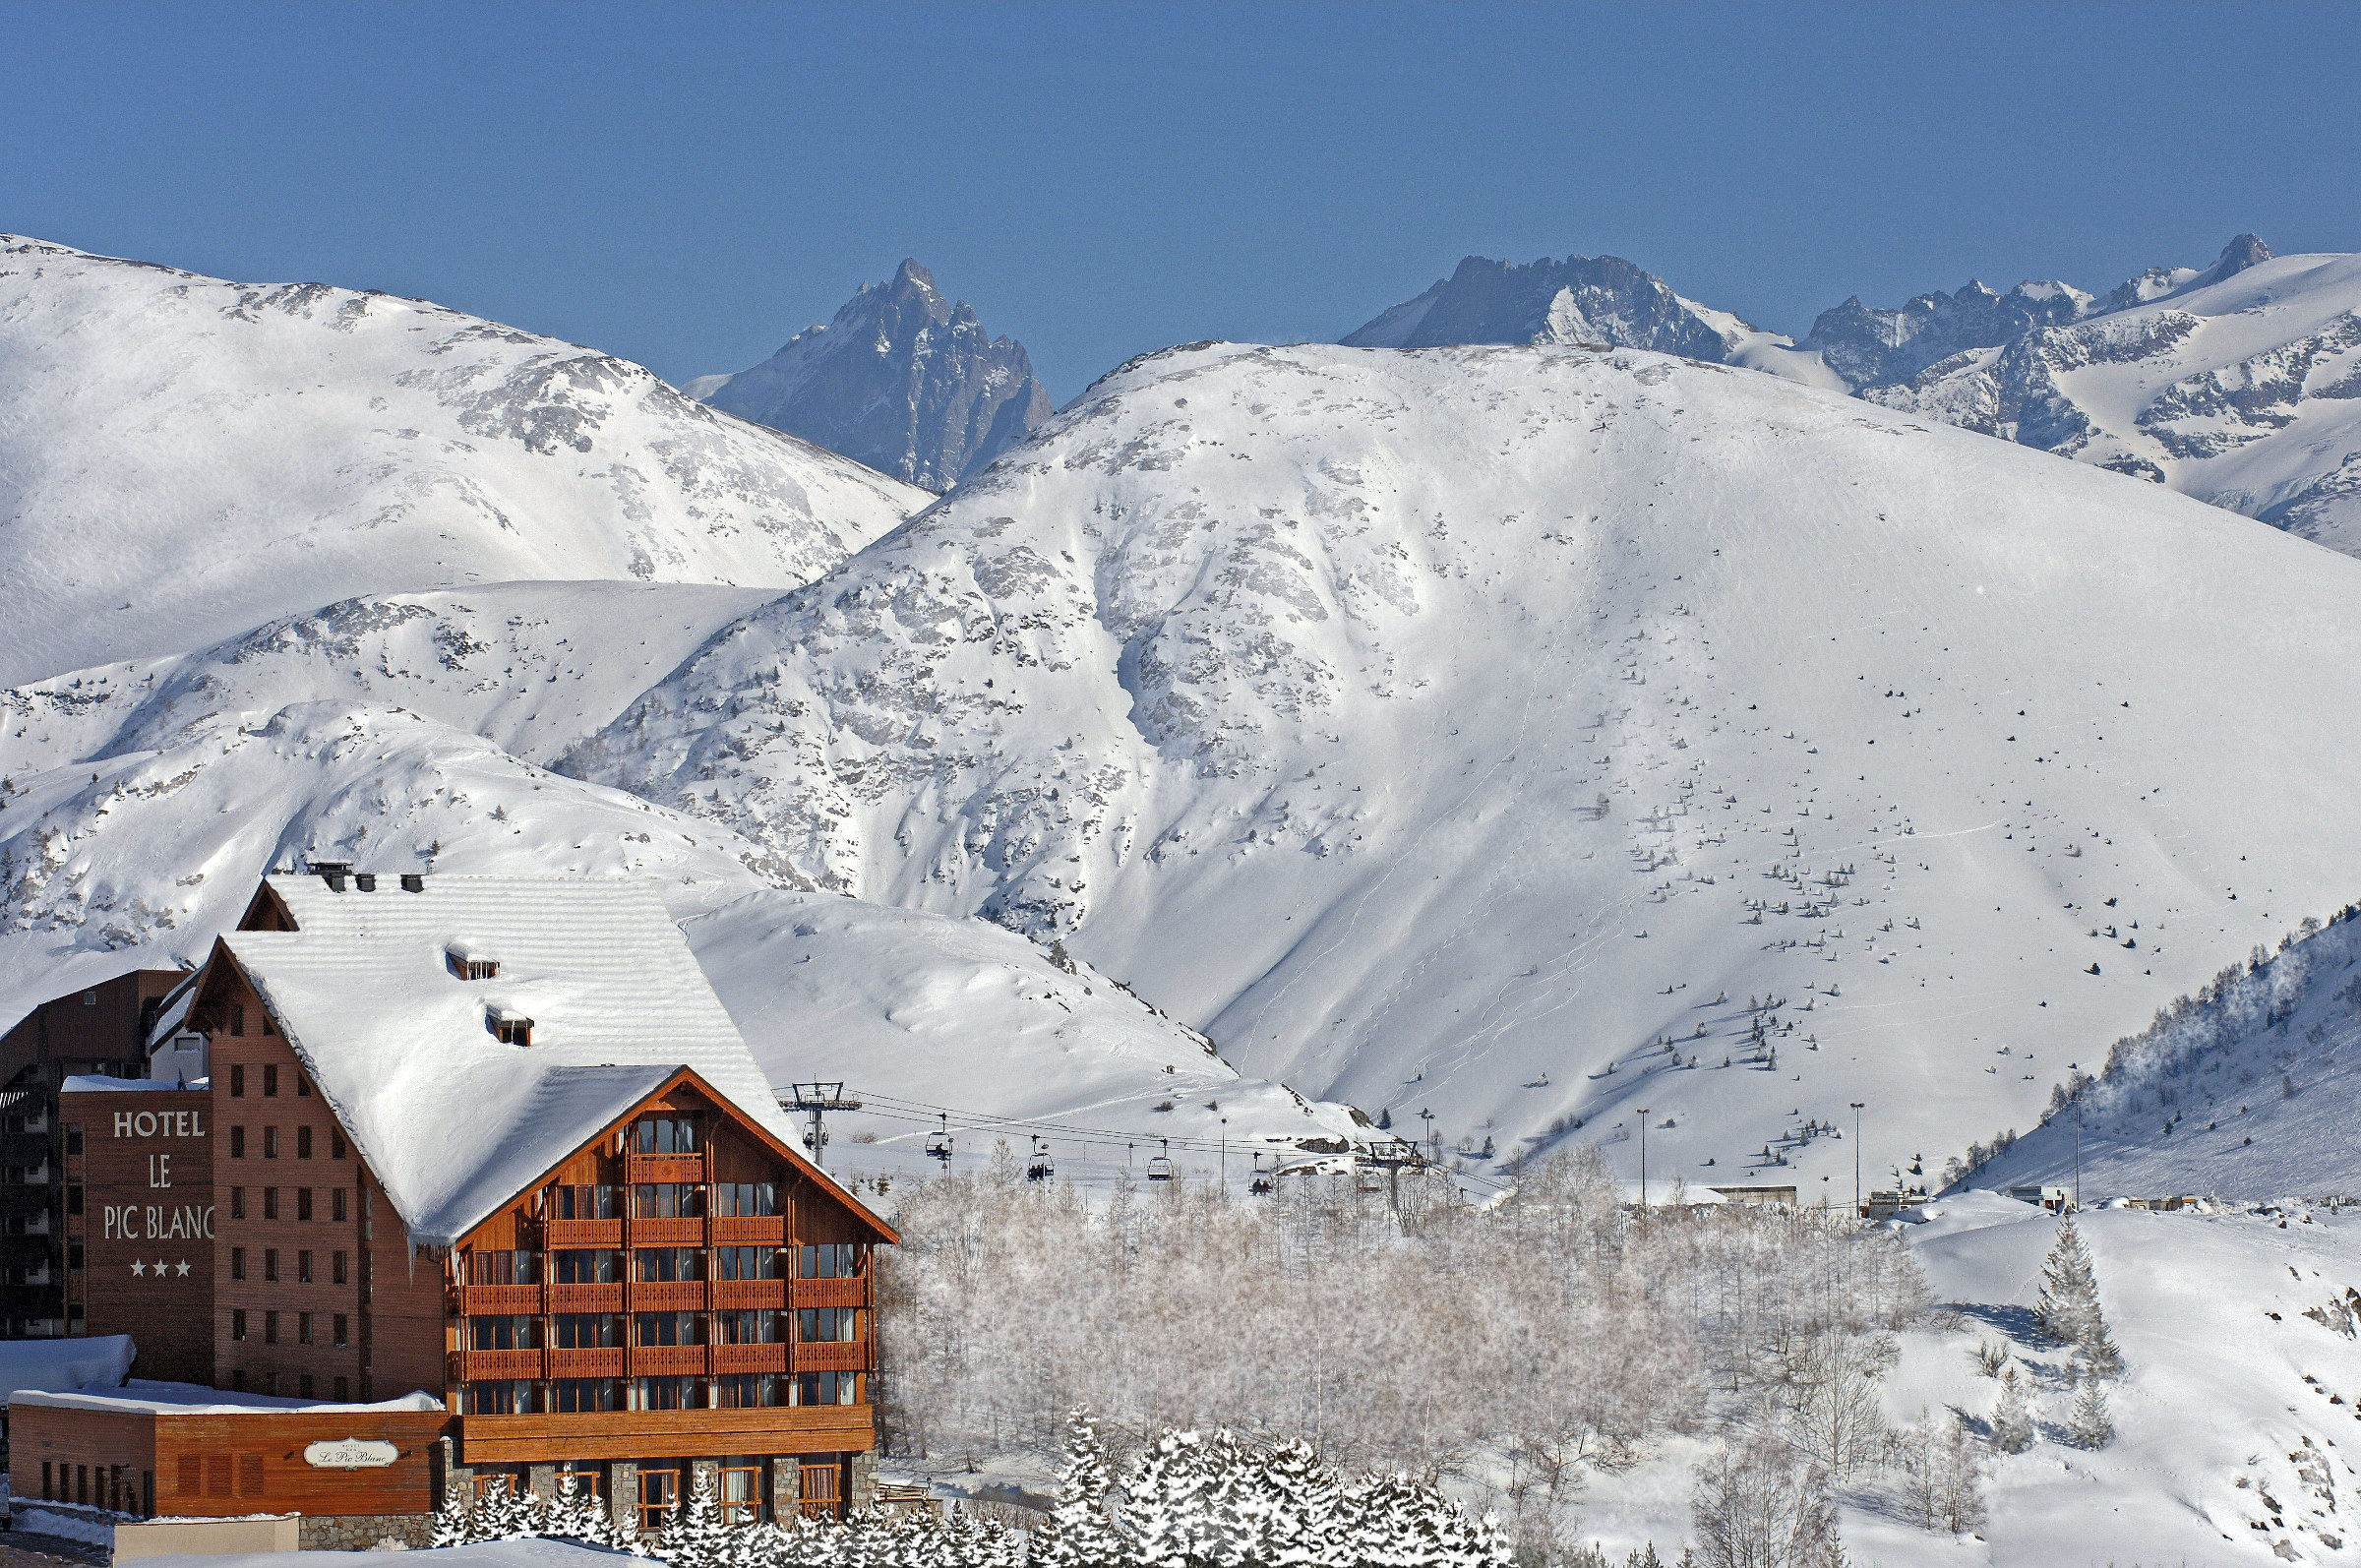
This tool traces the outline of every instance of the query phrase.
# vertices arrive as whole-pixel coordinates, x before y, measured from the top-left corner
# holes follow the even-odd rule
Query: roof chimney
[[[340,861],[313,859],[310,863],[311,871],[322,878],[332,890],[340,892],[344,890],[345,879],[352,870],[350,861]]]
[[[361,892],[372,892],[376,890],[377,878],[376,874],[366,873],[357,873],[354,877],[356,889]]]
[[[406,892],[416,893],[424,891],[424,877],[422,874],[400,874],[400,888]]]

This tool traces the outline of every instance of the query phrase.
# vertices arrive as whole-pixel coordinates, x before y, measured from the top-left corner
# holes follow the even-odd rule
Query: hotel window
[[[554,1188],[552,1219],[564,1221],[616,1219],[620,1216],[618,1188],[612,1185],[579,1185]]]
[[[851,1405],[855,1403],[855,1372],[810,1372],[799,1374],[795,1380],[794,1403],[806,1406],[836,1405]]]
[[[468,1283],[480,1286],[534,1285],[539,1283],[539,1252],[525,1250],[473,1251],[469,1254]]]
[[[854,1278],[859,1272],[859,1250],[854,1244],[807,1244],[799,1248],[799,1278]]]
[[[298,1311],[297,1344],[309,1346],[315,1344],[314,1321],[315,1314],[309,1311]]]
[[[477,1314],[468,1317],[468,1348],[478,1352],[541,1349],[541,1318],[526,1314]]]
[[[785,1388],[790,1380],[774,1374],[739,1374],[717,1377],[713,1382],[715,1408],[746,1409],[777,1407],[785,1403]]]
[[[275,1221],[279,1216],[278,1189],[273,1186],[263,1188],[264,1210],[263,1219]]]
[[[776,1187],[772,1182],[717,1183],[713,1189],[715,1214],[726,1217],[765,1217],[778,1215]]]
[[[554,1480],[558,1496],[564,1497],[570,1481],[575,1497],[596,1499],[604,1496],[604,1464],[593,1461],[569,1461],[559,1463],[555,1468]],[[614,1409],[615,1405],[593,1406],[583,1408],[594,1409]]]
[[[620,1252],[612,1249],[569,1249],[554,1253],[555,1282],[562,1285],[618,1284],[623,1278]]]
[[[313,1256],[312,1250],[304,1249],[297,1252],[297,1283],[314,1283]]]
[[[644,1312],[636,1315],[635,1344],[641,1347],[694,1346],[706,1343],[703,1314],[692,1311]]]
[[[645,1117],[635,1123],[632,1134],[632,1150],[638,1154],[692,1155],[699,1150],[696,1120],[685,1117]]]
[[[783,1313],[766,1309],[739,1309],[714,1313],[714,1342],[726,1345],[753,1345],[781,1343],[783,1339]]]
[[[333,1344],[337,1347],[344,1347],[349,1344],[348,1319],[347,1314],[333,1314],[332,1319]],[[342,1400],[342,1379],[339,1378],[337,1399]]]
[[[230,1336],[233,1341],[244,1341],[247,1337],[247,1312],[243,1309],[232,1309],[230,1316],[231,1321]],[[238,1385],[242,1389],[242,1383]]]
[[[761,1522],[763,1518],[760,1481],[761,1460],[747,1456],[730,1456],[722,1459],[720,1466],[720,1502],[722,1522],[725,1527],[749,1526]]]
[[[245,1093],[245,1068],[243,1064],[233,1064],[230,1069],[229,1092],[232,1097],[243,1097]],[[237,1014],[237,1009],[232,1008],[233,1016]],[[233,1028],[233,1033],[243,1032]]]
[[[230,1127],[230,1154],[233,1159],[245,1158],[245,1128],[241,1125]]]
[[[629,1409],[640,1411],[691,1410],[708,1408],[706,1379],[698,1376],[674,1376],[670,1377],[641,1377],[631,1381]]]
[[[263,1087],[262,1092],[264,1097],[276,1097],[278,1090],[278,1070],[275,1064],[264,1064],[263,1069]]]
[[[344,1251],[339,1250],[332,1252],[332,1283],[340,1287],[348,1284],[348,1254]]]
[[[312,1092],[308,1077],[299,1069],[295,1076],[296,1096],[306,1098],[310,1097]]]
[[[70,1216],[79,1216],[85,1213],[84,1205],[85,1201],[83,1185],[77,1184],[67,1187],[67,1211]]]
[[[345,1223],[348,1219],[347,1189],[339,1187],[332,1190],[332,1220],[336,1223]]]
[[[243,1281],[246,1277],[246,1254],[244,1248],[233,1246],[230,1250],[230,1277],[236,1281]]]
[[[267,1310],[264,1314],[264,1344],[278,1344],[278,1320],[280,1315],[277,1310]],[[275,1278],[274,1270],[270,1276]],[[274,1256],[267,1253],[267,1258]]]
[[[331,1159],[341,1160],[346,1157],[346,1143],[340,1127],[331,1127]]]
[[[234,1037],[243,1037],[245,1033],[245,1016],[242,1004],[231,1004],[229,1008],[229,1034]],[[243,1091],[236,1086],[241,1081],[237,1069],[233,1068],[233,1093]]]
[[[658,1183],[634,1186],[633,1214],[637,1218],[696,1218],[704,1215],[704,1190],[701,1185],[687,1183]]]
[[[296,1158],[306,1160],[313,1158],[313,1128],[308,1125],[300,1125],[296,1130]]]
[[[715,1249],[716,1278],[724,1280],[770,1280],[783,1278],[783,1253],[781,1249],[763,1246],[726,1246]]]
[[[301,1222],[308,1222],[314,1219],[313,1196],[313,1189],[306,1187],[296,1189],[297,1207],[296,1219]]]
[[[264,1263],[264,1273],[263,1277],[266,1282],[276,1282],[278,1278],[278,1252],[276,1248],[266,1248],[263,1253]]]
[[[635,1249],[634,1279],[648,1283],[700,1280],[704,1278],[705,1253],[700,1249],[692,1247],[654,1247]]]
[[[555,1346],[561,1350],[578,1350],[615,1348],[623,1345],[620,1313],[561,1313],[554,1318]]]
[[[263,1158],[268,1159],[277,1159],[279,1152],[278,1129],[274,1126],[265,1126],[263,1136]]]
[[[857,1308],[804,1308],[798,1314],[798,1340],[803,1343],[850,1342],[857,1338]]]
[[[637,1471],[638,1496],[637,1510],[640,1531],[650,1533],[661,1531],[681,1497],[684,1467],[677,1461],[642,1461]],[[635,1403],[634,1408],[677,1408],[681,1407],[648,1407]]]
[[[474,1380],[464,1385],[465,1413],[477,1415],[535,1415],[535,1383],[526,1379]]]
[[[551,1411],[562,1414],[612,1412],[623,1408],[622,1387],[617,1379],[562,1378],[553,1380],[550,1385]],[[595,1484],[585,1487],[577,1478],[577,1491],[586,1489],[593,1498],[598,1495]]]
[[[234,1185],[230,1190],[230,1218],[243,1221],[246,1217],[245,1188]]]

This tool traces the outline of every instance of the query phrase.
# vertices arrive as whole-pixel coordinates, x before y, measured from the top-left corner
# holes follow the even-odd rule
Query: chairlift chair
[[[1253,1154],[1253,1171],[1249,1183],[1249,1196],[1269,1196],[1274,1192],[1273,1175],[1264,1167],[1265,1156],[1261,1151]]]
[[[1027,1181],[1038,1182],[1049,1179],[1056,1174],[1047,1139],[1035,1134],[1033,1138],[1033,1150],[1026,1174]]]
[[[953,1140],[947,1129],[947,1112],[940,1116],[942,1124],[941,1129],[928,1136],[925,1147],[926,1157],[938,1161],[946,1172],[953,1152]]]
[[[1169,1181],[1175,1178],[1175,1166],[1169,1155],[1169,1138],[1162,1140],[1162,1152],[1150,1158],[1146,1167],[1148,1180],[1153,1181]]]

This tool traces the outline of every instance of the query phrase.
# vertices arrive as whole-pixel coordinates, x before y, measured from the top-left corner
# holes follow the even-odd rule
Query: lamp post
[[[1648,1128],[1649,1108],[1638,1108],[1640,1122],[1640,1203],[1641,1215],[1644,1220],[1648,1202],[1646,1172],[1646,1135]]]
[[[1852,1102],[1848,1104],[1855,1114],[1855,1214],[1858,1219],[1862,1201],[1861,1161],[1861,1116],[1865,1102]]]
[[[2083,1204],[2080,1172],[2080,1137],[2082,1129],[2082,1113],[2078,1102],[2076,1110],[2074,1144],[2074,1208],[2079,1212]]]

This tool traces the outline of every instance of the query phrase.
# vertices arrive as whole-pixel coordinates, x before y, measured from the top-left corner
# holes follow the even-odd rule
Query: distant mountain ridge
[[[907,259],[888,282],[863,285],[828,324],[807,327],[764,363],[735,374],[696,378],[684,389],[694,397],[742,418],[812,441],[887,474],[938,493],[981,468],[1049,418],[1053,407],[1021,342],[991,335],[970,304],[944,300],[928,269]]]

